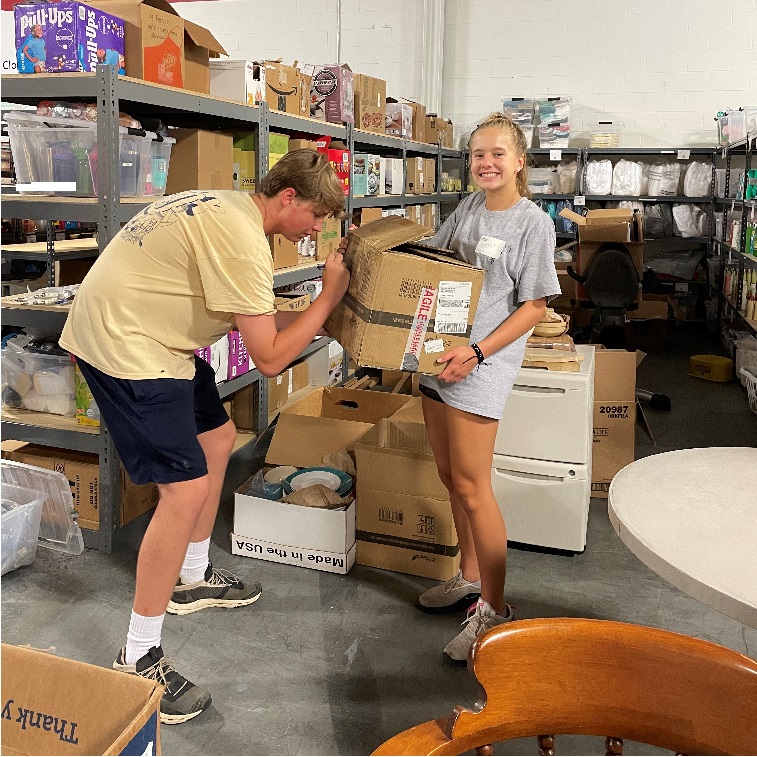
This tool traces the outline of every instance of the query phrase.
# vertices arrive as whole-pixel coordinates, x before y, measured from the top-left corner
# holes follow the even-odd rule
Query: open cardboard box
[[[2,753],[9,755],[161,755],[160,740],[159,707],[164,688],[157,681],[59,657],[44,651],[3,643],[2,648]]]
[[[244,494],[249,484],[249,479],[235,493],[234,531],[232,535],[232,553],[339,573],[346,573],[354,563],[355,549],[355,502],[343,510],[324,510],[277,502]],[[354,448],[358,440],[371,429],[376,422],[392,415],[411,398],[403,395],[325,387],[318,388],[282,412],[275,429],[265,459],[266,465],[289,465],[297,467],[321,467],[324,455]]]
[[[440,355],[454,347],[469,344],[470,332],[486,272],[456,259],[448,251],[413,245],[415,241],[433,231],[399,216],[389,216],[372,222],[350,232],[345,261],[352,274],[348,292],[329,317],[326,327],[359,366],[438,374],[444,367],[435,362]]]

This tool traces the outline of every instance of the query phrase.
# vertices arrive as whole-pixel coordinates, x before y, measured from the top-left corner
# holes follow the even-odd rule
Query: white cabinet
[[[506,405],[496,438],[492,480],[495,496],[505,518],[509,540],[528,544],[581,552],[585,546],[591,483],[591,451],[593,428],[594,346],[578,345],[577,349],[584,358],[579,372],[567,372],[522,368]]]

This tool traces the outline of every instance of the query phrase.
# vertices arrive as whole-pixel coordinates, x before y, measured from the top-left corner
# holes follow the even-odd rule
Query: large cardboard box
[[[311,65],[301,65],[302,72],[312,78],[310,89],[310,117],[334,123],[354,123],[354,105],[353,74],[349,66],[345,64],[328,64],[319,66]]]
[[[392,216],[374,221],[351,232],[345,258],[351,277],[348,292],[327,320],[327,328],[359,366],[439,373],[444,367],[434,362],[442,353],[456,346],[469,344],[469,335],[486,272],[431,249],[411,244],[432,231],[403,218]]]
[[[122,754],[145,755],[161,754],[159,708],[164,687],[156,681],[102,667],[62,658],[44,651],[2,643],[1,653],[3,717],[2,740],[2,754],[29,755],[116,755]]]
[[[136,78],[207,94],[210,92],[209,81],[209,55],[226,54],[224,49],[207,29],[182,18],[166,0],[92,0],[87,4],[122,18],[125,23],[125,46],[126,74]]]
[[[379,421],[357,444],[358,487],[357,492],[357,560],[359,564],[442,580],[450,579],[459,570],[459,548],[447,490],[439,478],[433,454],[423,424],[392,419]]]
[[[636,397],[636,366],[644,354],[618,350],[598,349],[595,353],[595,370],[592,459],[592,497],[606,498],[612,478],[624,467],[635,460]]]
[[[362,74],[353,74],[354,108],[354,120],[356,128],[367,131],[381,134],[385,134],[386,96],[386,81]]]
[[[7,459],[63,473],[70,483],[73,498],[74,508],[79,514],[78,522],[81,528],[99,529],[100,496],[99,485],[99,462],[98,455],[29,444],[27,444],[2,453]],[[122,497],[120,508],[119,525],[125,525],[157,505],[158,501],[158,489],[153,483],[139,486],[132,483],[125,471],[121,468],[121,485]]]
[[[407,194],[423,194],[425,190],[425,175],[426,161],[421,157],[407,158],[406,167],[406,183],[405,190]]]
[[[301,75],[299,69],[284,64],[280,61],[268,61],[253,62],[253,79],[258,82],[264,99],[270,109],[297,115],[304,115],[301,111],[302,89]]]
[[[177,129],[171,133],[177,140],[172,150],[170,169],[168,175],[166,193],[170,194],[195,189],[209,189],[218,190],[233,189],[233,140],[230,134],[193,129]]]
[[[210,94],[215,97],[241,102],[248,105],[253,105],[264,98],[261,82],[255,78],[255,66],[254,62],[244,60],[214,59],[209,61],[210,89]]]

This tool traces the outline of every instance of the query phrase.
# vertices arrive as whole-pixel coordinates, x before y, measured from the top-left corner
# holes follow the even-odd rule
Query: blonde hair
[[[507,116],[501,113],[494,112],[476,127],[471,134],[469,142],[469,147],[477,131],[486,128],[498,128],[507,134],[512,146],[518,157],[524,156],[524,165],[516,177],[516,186],[519,193],[522,197],[531,198],[531,193],[528,188],[528,170],[525,158],[527,147],[525,136],[520,127]]]
[[[288,188],[293,189],[300,200],[312,202],[317,215],[330,215],[340,219],[344,216],[344,195],[341,184],[326,155],[307,148],[292,151],[280,159],[266,174],[259,185],[259,192],[269,198],[273,198],[280,192]]]

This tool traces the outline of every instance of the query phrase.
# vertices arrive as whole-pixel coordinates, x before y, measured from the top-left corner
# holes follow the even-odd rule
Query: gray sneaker
[[[210,693],[193,684],[176,671],[171,660],[165,657],[162,648],[158,646],[152,648],[133,665],[126,665],[125,646],[121,650],[112,667],[116,670],[157,681],[166,687],[160,703],[160,722],[166,724],[177,724],[185,722],[197,716],[211,704],[211,697]]]
[[[505,605],[504,615],[497,615],[489,603],[480,600],[470,612],[463,624],[464,628],[444,649],[444,657],[455,664],[463,664],[467,662],[470,649],[476,638],[497,625],[514,620],[514,608],[510,605]]]
[[[466,609],[479,598],[481,589],[479,582],[473,583],[467,581],[462,577],[462,572],[458,571],[456,575],[444,583],[433,587],[421,594],[418,600],[418,607],[425,612],[432,613],[446,613],[455,611],[459,609]]]
[[[261,585],[257,582],[252,582],[246,585],[239,578],[229,571],[221,569],[215,569],[209,564],[203,580],[192,584],[177,584],[167,608],[167,613],[179,615],[189,614],[208,607],[221,607],[230,608],[244,606],[254,603],[260,596],[262,592]]]

